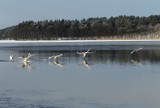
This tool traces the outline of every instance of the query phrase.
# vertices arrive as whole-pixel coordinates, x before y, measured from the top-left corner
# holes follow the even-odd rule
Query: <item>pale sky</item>
[[[127,15],[144,16],[155,15],[159,15],[160,13],[160,0],[0,0],[0,29],[14,25],[16,25],[21,22],[24,21],[32,20],[34,21],[45,20],[66,19],[78,19],[80,20],[84,18],[97,17],[106,17],[110,18],[112,16]]]

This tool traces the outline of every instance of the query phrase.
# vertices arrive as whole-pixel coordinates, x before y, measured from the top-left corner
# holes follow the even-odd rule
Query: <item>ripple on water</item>
[[[32,101],[20,99],[20,98],[5,97],[1,97],[3,98],[0,98],[0,108],[61,108],[63,107],[58,107],[47,105],[37,104],[39,103],[34,104]]]

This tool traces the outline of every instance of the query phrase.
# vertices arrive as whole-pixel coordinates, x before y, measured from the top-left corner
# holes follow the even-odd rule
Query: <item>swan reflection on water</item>
[[[140,60],[140,55],[139,51],[143,50],[141,49],[143,48],[136,48],[138,49],[133,49],[135,50],[131,51],[130,55],[131,53],[131,63],[139,65],[143,65],[142,64]]]
[[[58,66],[62,68],[63,68],[63,64],[59,63],[58,59],[59,61],[59,57],[63,56],[63,54],[57,54],[59,55],[54,55],[49,57],[48,60],[49,58],[49,64],[53,64]],[[54,60],[51,60],[52,59]]]
[[[102,64],[101,66],[103,66],[103,64],[109,64],[110,63],[114,65],[115,64],[125,64],[134,66],[133,65],[133,64],[146,66],[145,65],[149,62],[158,64],[156,63],[159,63],[160,65],[160,50],[148,49],[146,47],[145,51],[143,47],[143,51],[140,47],[139,50],[133,50],[129,49],[125,50],[97,50],[97,52],[88,56],[88,55],[83,58],[79,55],[75,53],[76,51],[55,51],[48,52],[50,51],[35,52],[34,55],[36,54],[37,55],[33,57],[33,54],[28,53],[24,54],[24,52],[14,53],[14,58],[12,54],[13,53],[6,54],[9,56],[4,55],[2,59],[4,59],[5,60],[0,60],[1,63],[10,62],[10,65],[12,65],[16,64],[19,60],[21,61],[20,64],[22,68],[28,68],[30,71],[32,63],[37,63],[37,65],[42,65],[43,67],[47,69],[51,67],[51,66],[56,67],[63,68],[65,67],[66,68],[70,66],[71,69],[73,65],[73,64],[80,67],[81,68],[86,68],[84,69],[90,68],[94,68],[98,65]],[[10,61],[14,61],[13,64],[11,64],[12,62]],[[89,52],[90,50],[86,51],[84,52]],[[94,66],[92,67],[93,64],[91,63],[94,63]],[[38,66],[37,66],[37,68],[41,68]],[[83,51],[79,51],[79,53],[81,52]],[[32,62],[30,65],[30,61]],[[18,66],[19,64],[15,65]],[[132,54],[129,53],[133,52],[132,53]],[[33,66],[32,69],[34,69]]]
[[[90,68],[90,67],[86,59],[83,59],[82,61],[82,65],[83,65],[88,68]]]
[[[49,64],[54,65],[56,65],[62,68],[63,68],[64,65],[58,62],[60,61],[56,60],[52,60],[54,61],[49,61]]]
[[[87,59],[82,59],[80,66],[81,65],[87,67],[89,69],[92,67],[90,66],[94,64],[89,63]]]
[[[131,59],[131,63],[138,65],[142,65],[141,61],[139,59],[135,60]]]
[[[30,62],[22,62],[19,66],[22,68],[27,68],[30,72],[31,70],[31,66]]]

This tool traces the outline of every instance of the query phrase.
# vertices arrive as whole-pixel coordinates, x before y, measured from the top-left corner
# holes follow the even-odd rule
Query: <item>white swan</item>
[[[59,60],[57,59],[63,55],[64,54],[58,54],[60,55],[55,55],[48,58],[48,59],[52,59],[53,58],[55,60]]]
[[[28,56],[24,57],[26,56],[18,57],[20,59],[24,62],[31,62],[29,61],[30,57],[34,56],[32,54],[28,53]]]
[[[9,58],[10,61],[14,61],[14,56],[12,55],[10,55]]]
[[[143,49],[141,48],[137,48],[139,49],[134,49],[133,52],[132,50],[130,54],[134,54],[132,53],[137,52]]]
[[[88,52],[91,50],[89,49],[85,52],[78,52],[78,51],[75,53],[82,55],[83,58],[85,58],[87,54],[96,53],[94,52]]]

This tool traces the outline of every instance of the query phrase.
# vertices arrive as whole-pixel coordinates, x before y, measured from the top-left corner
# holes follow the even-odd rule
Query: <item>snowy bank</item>
[[[0,47],[7,47],[24,46],[73,46],[90,45],[100,45],[98,46],[103,45],[160,45],[160,40],[44,40],[28,41],[24,41],[8,40],[0,40]]]

